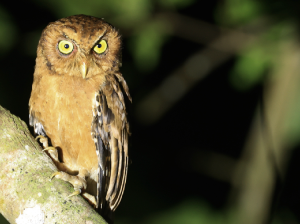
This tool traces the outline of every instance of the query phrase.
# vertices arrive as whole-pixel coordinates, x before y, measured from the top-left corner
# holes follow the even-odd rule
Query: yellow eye
[[[69,41],[63,40],[58,43],[58,48],[60,52],[67,55],[71,53],[72,52],[74,47],[72,43]]]
[[[94,50],[97,54],[101,54],[105,52],[107,48],[107,42],[105,40],[101,40],[94,48]]]

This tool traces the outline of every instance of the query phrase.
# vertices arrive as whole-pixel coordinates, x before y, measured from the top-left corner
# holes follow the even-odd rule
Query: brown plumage
[[[76,175],[87,180],[87,192],[95,196],[98,208],[109,207],[113,212],[121,200],[125,185],[127,175],[128,159],[128,142],[129,126],[126,116],[126,108],[122,91],[124,91],[130,100],[129,89],[124,79],[119,71],[121,51],[121,42],[119,33],[109,24],[98,18],[81,15],[64,18],[50,24],[44,29],[38,45],[37,56],[31,95],[29,103],[30,111],[30,123],[34,128],[36,134],[46,136],[51,140],[51,144],[58,149],[61,161],[56,161],[58,168],[71,175]],[[105,48],[105,52],[97,53],[97,47],[101,50]],[[107,48],[102,47],[107,44]]]

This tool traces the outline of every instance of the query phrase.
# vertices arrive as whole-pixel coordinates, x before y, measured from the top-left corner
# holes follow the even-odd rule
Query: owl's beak
[[[85,61],[83,61],[80,68],[81,72],[83,78],[85,79],[87,74],[87,66]]]

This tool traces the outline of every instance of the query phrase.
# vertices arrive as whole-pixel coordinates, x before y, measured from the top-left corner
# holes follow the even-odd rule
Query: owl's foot
[[[51,176],[51,181],[54,177],[60,179],[61,179],[70,183],[73,185],[75,192],[73,194],[69,195],[69,197],[77,195],[81,193],[81,188],[86,189],[87,185],[84,177],[79,176],[81,175],[73,176],[67,173],[60,171],[57,172],[53,173]]]
[[[67,173],[60,171],[56,172],[51,175],[51,181],[54,177],[60,179],[61,179],[72,184],[74,188],[74,192],[68,196],[68,198],[74,196],[81,194],[81,189],[86,189],[87,186],[86,181],[83,175],[80,175],[80,172],[77,176],[73,176]],[[81,195],[86,199],[95,207],[97,207],[97,203],[95,197],[85,192]]]
[[[40,135],[35,138],[36,140],[40,139],[39,140],[42,144],[44,149],[43,150],[43,151],[47,151],[48,152],[50,157],[55,161],[59,163],[58,154],[57,149],[54,147],[49,147],[48,144],[48,138],[44,136]]]
[[[48,147],[48,138],[42,135],[38,135],[35,139],[35,140],[39,140],[40,143],[42,143],[43,147],[46,148]]]
[[[96,200],[94,196],[89,194],[85,192],[81,195],[95,208],[99,208],[98,207]]]

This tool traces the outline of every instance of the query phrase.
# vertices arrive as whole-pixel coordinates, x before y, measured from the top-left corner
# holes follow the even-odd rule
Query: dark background
[[[218,223],[299,223],[300,187],[298,179],[300,153],[299,149],[300,131],[300,81],[298,72],[300,59],[299,31],[299,1],[216,0],[212,1],[180,0],[73,1],[63,0],[51,0],[43,1],[32,0],[28,1],[4,1],[0,3],[0,104],[28,123],[28,103],[32,85],[37,43],[43,28],[50,22],[73,14],[87,14],[102,18],[116,26],[123,35],[123,66],[121,71],[128,83],[133,100],[128,109],[132,135],[130,139],[130,155],[132,162],[123,199],[116,212],[116,223],[165,223],[179,224]],[[255,209],[263,204],[263,209]]]

